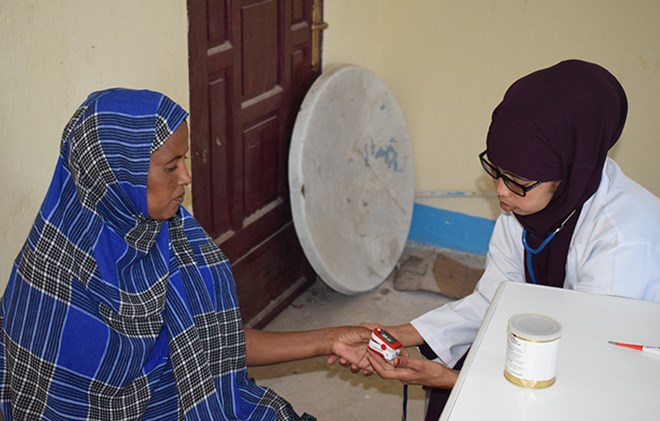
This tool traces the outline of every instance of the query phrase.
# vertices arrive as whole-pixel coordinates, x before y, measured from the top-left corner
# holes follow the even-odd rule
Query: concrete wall
[[[186,2],[181,0],[1,0],[0,5],[0,138],[2,149],[0,156],[0,172],[4,187],[0,207],[0,291],[4,290],[13,262],[29,231],[50,181],[58,153],[61,134],[64,126],[77,107],[91,91],[117,86],[159,90],[187,108],[189,95],[187,52],[187,21]]]
[[[331,27],[325,32],[324,64],[351,63],[370,68],[383,79],[396,96],[408,122],[415,161],[416,191],[440,191],[491,192],[492,184],[479,165],[477,156],[485,147],[485,138],[492,111],[510,84],[519,77],[567,58],[578,58],[598,63],[609,69],[623,84],[629,98],[629,118],[621,140],[610,153],[627,174],[660,196],[660,173],[658,162],[660,154],[660,117],[660,2],[653,0],[480,0],[460,1],[438,0],[325,0],[325,18]],[[417,199],[420,203],[481,217],[494,218],[499,214],[497,202],[476,196],[471,198]]]

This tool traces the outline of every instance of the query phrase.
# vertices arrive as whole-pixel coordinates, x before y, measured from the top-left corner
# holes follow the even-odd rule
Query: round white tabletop
[[[295,122],[289,157],[289,184],[294,225],[306,255],[317,274],[333,289],[346,294],[353,294],[369,290],[379,285],[393,270],[404,248],[410,227],[414,198],[414,174],[409,136],[403,115],[394,96],[381,79],[367,69],[351,65],[340,65],[326,68],[307,93]]]

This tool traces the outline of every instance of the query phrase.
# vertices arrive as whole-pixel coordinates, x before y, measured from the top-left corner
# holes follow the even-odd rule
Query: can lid
[[[528,313],[521,313],[513,316],[509,319],[508,326],[510,332],[522,338],[537,341],[550,341],[558,339],[561,335],[562,331],[562,327],[560,323],[554,319],[544,315]]]

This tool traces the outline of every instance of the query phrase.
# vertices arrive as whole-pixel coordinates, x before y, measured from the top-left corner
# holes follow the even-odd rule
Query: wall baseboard
[[[495,224],[494,220],[466,215],[461,213],[449,211],[415,203],[414,206],[411,227],[408,238],[410,242],[485,256],[488,248],[488,244]]]

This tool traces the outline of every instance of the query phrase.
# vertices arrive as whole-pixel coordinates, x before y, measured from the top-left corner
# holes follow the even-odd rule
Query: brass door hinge
[[[322,51],[321,48],[321,32],[327,29],[330,25],[326,22],[322,21],[321,0],[313,0],[312,20],[311,29],[312,44],[311,49],[311,61],[312,71],[316,73],[320,70],[321,58]]]

